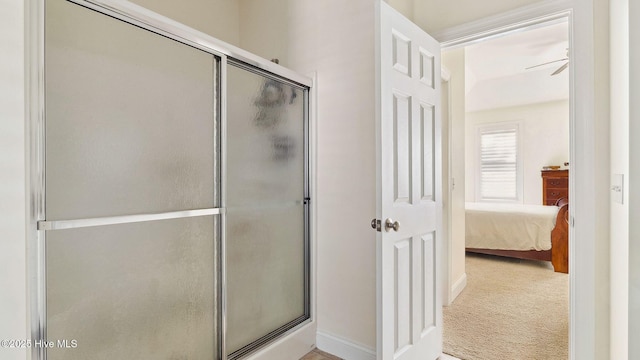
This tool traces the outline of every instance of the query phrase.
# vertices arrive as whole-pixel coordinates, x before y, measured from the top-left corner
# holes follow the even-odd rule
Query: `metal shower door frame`
[[[29,223],[27,234],[29,320],[30,344],[46,340],[46,231],[101,225],[116,224],[215,215],[220,219],[220,233],[218,281],[218,329],[219,359],[227,360],[225,345],[226,311],[225,249],[226,237],[225,225],[226,185],[223,177],[226,172],[227,66],[230,61],[254,72],[300,88],[304,91],[304,186],[305,314],[306,320],[298,321],[291,327],[275,331],[250,349],[229,359],[237,358],[253,352],[270,343],[273,339],[286,335],[311,322],[310,214],[309,131],[309,91],[312,85],[311,79],[231,45],[134,4],[115,0],[65,0],[211,54],[218,59],[215,71],[219,80],[215,87],[216,99],[220,101],[214,112],[220,122],[220,146],[221,150],[220,179],[221,184],[219,208],[187,210],[155,214],[132,215],[62,221],[47,221],[45,209],[45,167],[46,163],[45,130],[45,0],[29,0],[26,4],[29,23],[26,33],[27,40],[26,71],[28,80],[27,95],[30,105],[27,109],[28,167],[29,191],[27,205]],[[46,360],[46,347],[31,346],[30,359]]]

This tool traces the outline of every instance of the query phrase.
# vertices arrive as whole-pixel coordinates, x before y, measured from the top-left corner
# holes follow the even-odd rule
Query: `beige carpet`
[[[467,286],[452,305],[444,308],[444,352],[464,360],[566,360],[568,356],[568,274],[554,273],[549,263],[510,259],[488,256],[467,254],[466,262]]]

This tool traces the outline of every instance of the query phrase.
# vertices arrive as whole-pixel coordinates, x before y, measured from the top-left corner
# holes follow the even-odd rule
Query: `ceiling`
[[[525,68],[555,60],[567,58],[568,40],[568,24],[565,20],[536,26],[483,41],[466,47],[465,54],[466,110],[468,112],[523,105],[565,99],[569,98],[569,71],[566,70],[555,76],[550,75],[565,62],[558,62],[529,69]]]

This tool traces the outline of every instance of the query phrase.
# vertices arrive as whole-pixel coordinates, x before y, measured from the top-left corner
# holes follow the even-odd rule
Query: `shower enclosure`
[[[33,198],[39,205],[36,271],[38,275],[33,312],[37,314],[33,337],[47,345],[32,348],[38,359],[231,359],[243,357],[310,319],[310,289],[308,151],[308,84],[280,76],[256,66],[246,59],[155,27],[146,20],[86,1],[45,0],[43,112],[35,148],[40,185]]]

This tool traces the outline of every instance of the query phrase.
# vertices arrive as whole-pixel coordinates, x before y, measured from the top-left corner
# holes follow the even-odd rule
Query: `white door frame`
[[[605,336],[601,333],[597,334],[596,320],[598,311],[602,312],[596,303],[596,271],[595,267],[597,248],[596,240],[598,228],[596,224],[599,215],[609,217],[608,208],[596,209],[597,201],[596,197],[597,189],[594,177],[597,173],[598,155],[595,150],[595,145],[599,142],[595,118],[595,66],[593,57],[595,53],[594,28],[594,0],[548,0],[539,3],[494,16],[447,29],[435,34],[444,49],[467,45],[485,38],[496,36],[555,18],[565,17],[569,18],[569,48],[572,65],[570,69],[570,127],[571,147],[570,208],[572,229],[569,242],[578,246],[570,246],[570,324],[569,351],[570,359],[588,360],[597,358],[597,335]],[[579,238],[578,244],[573,240]],[[451,258],[443,260],[450,262]]]
[[[443,149],[442,195],[443,205],[443,213],[442,222],[443,232],[442,249],[441,254],[443,258],[441,269],[442,302],[444,306],[450,305],[456,297],[451,290],[453,285],[452,282],[452,242],[451,229],[452,209],[451,204],[453,184],[452,185],[451,154],[451,89],[450,85],[451,75],[449,70],[441,63],[441,83],[446,85],[446,96],[447,102],[440,114],[445,114],[444,109],[446,106],[446,120],[444,115],[441,115],[441,121],[443,128],[443,137],[442,141]],[[441,99],[445,97],[445,87],[441,86]],[[445,126],[446,128],[446,140],[444,133]],[[444,171],[445,163],[447,171]]]

